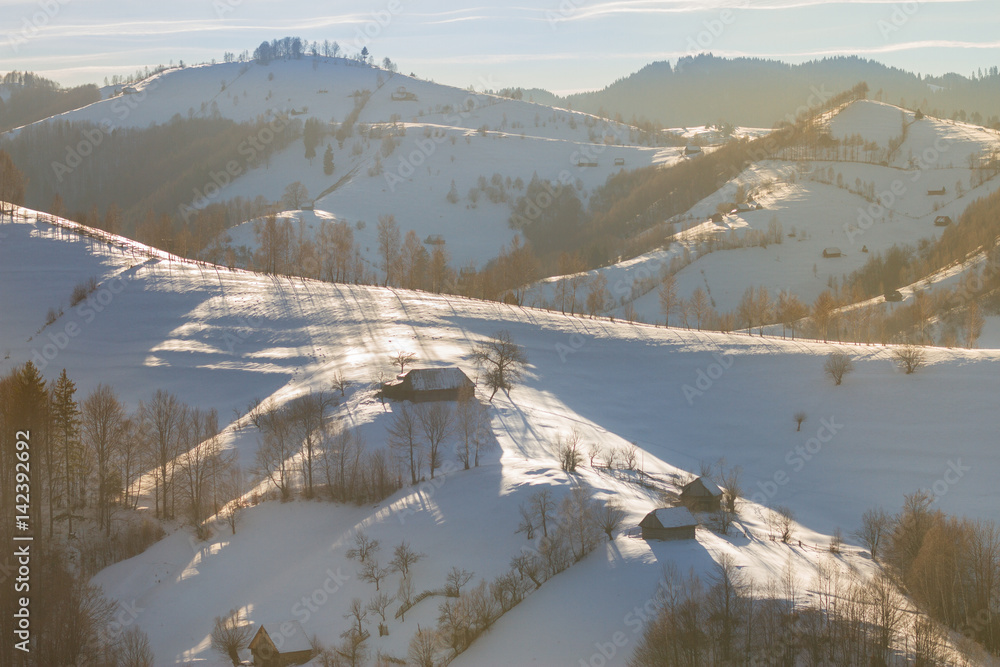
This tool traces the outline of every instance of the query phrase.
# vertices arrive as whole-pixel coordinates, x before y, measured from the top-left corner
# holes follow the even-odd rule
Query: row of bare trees
[[[803,664],[874,665],[943,665],[948,654],[940,628],[925,618],[911,618],[905,599],[889,576],[879,573],[868,579],[833,562],[819,564],[810,587],[816,593],[809,599],[803,593],[791,560],[779,580],[771,578],[762,586],[743,573],[732,556],[723,555],[705,583],[693,572],[682,578],[673,564],[668,565],[652,602],[659,611],[647,625],[629,662],[633,667],[713,664],[774,666]]]
[[[877,560],[899,578],[916,603],[932,617],[980,643],[994,654],[1000,655],[1000,526],[989,520],[971,520],[947,515],[932,508],[934,496],[924,490],[905,496],[902,510],[894,516],[877,507],[866,511],[855,535]]]

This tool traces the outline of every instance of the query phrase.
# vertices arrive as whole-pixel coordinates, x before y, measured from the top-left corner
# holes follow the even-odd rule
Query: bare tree
[[[394,411],[394,417],[387,430],[387,442],[391,448],[408,458],[411,477],[411,484],[417,484],[420,468],[420,442],[418,436],[419,422],[414,412],[405,402],[396,404]]]
[[[907,374],[911,374],[917,371],[925,362],[926,356],[924,351],[921,347],[914,345],[908,344],[897,347],[893,352],[893,355],[901,369]]]
[[[830,354],[827,359],[824,365],[824,372],[833,379],[837,386],[841,385],[844,376],[854,370],[853,362],[848,354],[839,351]]]
[[[118,642],[119,648],[117,667],[154,667],[155,658],[150,646],[148,637],[138,626],[134,625],[124,630]]]
[[[528,540],[533,540],[535,528],[534,519],[534,513],[530,505],[522,502],[519,506],[519,511],[521,519],[516,532],[524,532]]]
[[[289,466],[289,460],[295,452],[289,421],[284,413],[269,401],[259,418],[261,426],[261,438],[255,456],[255,462],[257,473],[268,479],[279,490],[282,501],[291,498],[291,484]]]
[[[796,412],[793,416],[793,418],[796,423],[797,427],[796,432],[800,431],[802,423],[806,420],[807,416],[806,412],[801,410]]]
[[[679,304],[679,299],[677,291],[676,279],[673,274],[667,272],[663,272],[661,285],[658,290],[660,309],[665,319],[665,325],[669,327],[669,318],[671,314],[677,311]]]
[[[696,322],[697,329],[701,330],[702,326],[708,323],[711,313],[712,308],[711,303],[706,293],[701,287],[697,287],[692,293],[690,299],[690,312]]]
[[[171,478],[172,466],[176,453],[180,424],[185,406],[172,394],[161,389],[156,391],[149,404],[140,404],[143,415],[148,424],[155,454],[157,488],[155,496],[158,501],[155,508],[158,515],[169,516],[167,501]]]
[[[224,474],[220,484],[220,494],[225,499],[229,499],[223,506],[219,512],[220,516],[231,529],[232,534],[236,535],[236,528],[241,519],[247,504],[243,497],[246,491],[242,469],[234,462]]]
[[[305,484],[305,497],[312,498],[314,494],[314,468],[319,454],[321,438],[326,421],[326,411],[336,403],[336,399],[324,392],[310,392],[300,397],[288,408],[287,416],[293,439],[301,444],[303,476]]]
[[[470,462],[474,462],[474,466],[479,467],[479,456],[481,451],[485,451],[493,442],[490,430],[490,419],[487,407],[475,398],[471,397],[458,401],[456,415],[456,428],[459,438],[457,454],[459,461],[463,463],[464,469],[469,469]]]
[[[880,558],[884,540],[890,532],[893,521],[892,517],[881,508],[867,509],[862,516],[862,526],[852,534],[868,549],[873,560]]]
[[[383,215],[379,217],[377,228],[377,238],[382,267],[385,274],[384,286],[391,284],[398,284],[399,260],[401,249],[401,240],[399,228],[393,215]]]
[[[613,533],[621,524],[627,515],[625,508],[618,501],[612,500],[604,504],[601,508],[597,510],[597,519],[599,527],[603,530],[608,537],[609,542],[613,540]]]
[[[402,621],[405,621],[405,611],[411,606],[413,602],[414,586],[412,580],[409,576],[402,576],[397,591],[396,598],[401,604],[399,615]]]
[[[561,435],[557,440],[556,444],[561,467],[565,471],[571,473],[575,473],[576,469],[583,461],[583,455],[580,450],[581,444],[581,435],[575,430],[564,440]]]
[[[569,544],[575,561],[579,561],[594,548],[598,540],[597,523],[595,519],[595,507],[585,488],[581,486],[575,486],[562,500],[560,509],[561,527],[565,529]]]
[[[550,518],[554,515],[555,509],[555,504],[552,498],[552,493],[550,488],[543,488],[532,494],[529,498],[529,503],[534,517],[538,518],[538,526],[543,530],[543,536],[548,536],[548,523]]]
[[[505,330],[499,330],[490,339],[476,346],[472,355],[475,362],[485,370],[486,375],[485,379],[487,386],[493,389],[489,399],[492,401],[497,391],[501,389],[509,396],[514,383],[520,380],[524,367],[527,363],[527,356],[523,347],[514,343],[509,332]]]
[[[122,477],[112,477],[112,462],[117,457],[123,441],[126,416],[124,408],[111,387],[100,383],[83,402],[81,419],[84,438],[84,446],[89,449],[96,463],[97,473],[97,500],[98,527],[104,529],[106,534],[110,535],[112,500],[122,491]]]
[[[232,609],[227,616],[216,617],[211,635],[211,646],[217,652],[230,659],[234,667],[238,666],[241,662],[238,651],[246,647],[253,633],[253,627],[247,623],[241,610]]]
[[[411,663],[417,667],[434,667],[437,663],[436,657],[437,649],[437,637],[435,632],[429,629],[424,628],[422,629],[418,626],[417,632],[409,643],[407,655]]]
[[[232,456],[226,457],[221,453],[217,434],[219,433],[216,410],[204,411],[196,408],[188,410],[182,424],[181,435],[182,452],[177,460],[182,484],[180,491],[186,503],[189,521],[199,537],[203,539],[207,537],[206,529],[202,525],[209,494],[216,480],[211,478],[233,460]]]
[[[453,428],[454,416],[449,406],[442,402],[436,402],[430,405],[424,404],[417,409],[417,418],[427,445],[428,461],[432,480],[434,478],[435,470],[441,466],[441,444],[449,435]]]
[[[467,584],[473,577],[475,573],[453,566],[449,571],[446,577],[445,592],[448,597],[459,597],[461,593],[461,588]]]
[[[399,350],[394,354],[389,356],[389,363],[394,366],[398,366],[400,374],[404,373],[406,365],[410,365],[417,357],[416,353]]]
[[[364,531],[358,530],[355,534],[355,547],[349,549],[346,553],[347,558],[358,561],[363,564],[371,560],[380,548],[379,540],[370,539]]]
[[[425,557],[425,554],[416,552],[411,548],[407,542],[403,541],[393,549],[393,557],[389,564],[392,570],[398,572],[405,578],[409,576],[410,568],[421,559]]]
[[[308,191],[304,184],[299,181],[297,181],[288,185],[285,190],[282,199],[282,204],[290,209],[297,210],[301,209],[308,199]]]
[[[792,538],[794,530],[794,514],[792,510],[786,506],[778,506],[768,513],[768,522],[771,528],[780,538],[783,542],[788,543]]]
[[[723,501],[727,510],[731,513],[736,513],[736,501],[743,493],[741,478],[742,474],[742,468],[738,465],[727,468],[720,465],[720,480],[724,491],[723,496]]]
[[[377,615],[380,620],[380,636],[388,633],[385,625],[386,617],[386,610],[395,598],[390,594],[386,592],[378,592],[369,600],[368,607],[369,611]]]
[[[364,561],[362,567],[359,571],[359,578],[364,581],[370,583],[374,583],[378,592],[381,580],[385,578],[389,573],[389,569],[380,565],[377,559],[373,558],[369,558],[368,560]]]
[[[346,380],[342,372],[338,371],[335,374],[331,383],[331,388],[339,391],[341,397],[344,397],[346,393],[346,389],[350,384],[348,380]]]

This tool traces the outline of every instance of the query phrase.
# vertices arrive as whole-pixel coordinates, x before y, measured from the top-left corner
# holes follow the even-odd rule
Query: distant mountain
[[[667,61],[655,62],[599,91],[546,98],[544,91],[530,91],[534,100],[555,106],[568,106],[575,110],[614,116],[619,113],[624,121],[646,119],[670,127],[685,127],[725,122],[740,126],[772,127],[799,108],[817,104],[822,98],[850,88],[861,81],[868,82],[872,98],[910,108],[920,108],[932,115],[1000,127],[1000,73],[996,67],[970,78],[956,74],[930,78],[857,57],[835,57],[792,66],[778,61],[752,58],[724,59],[708,54],[681,58],[674,67]]]

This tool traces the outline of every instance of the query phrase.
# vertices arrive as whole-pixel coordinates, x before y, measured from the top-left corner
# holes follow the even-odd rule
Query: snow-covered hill
[[[538,487],[549,486],[558,498],[580,484],[597,499],[617,498],[627,506],[631,526],[658,503],[656,494],[585,464],[575,477],[559,470],[556,439],[578,429],[585,443],[617,448],[636,442],[644,470],[664,482],[720,457],[743,467],[747,497],[740,522],[750,532],[725,538],[702,529],[696,542],[651,544],[622,535],[545,584],[496,623],[456,664],[585,664],[620,629],[630,639],[605,664],[624,665],[638,632],[628,614],[651,599],[664,562],[704,573],[726,551],[761,583],[791,560],[803,589],[808,587],[825,545],[836,526],[849,533],[870,506],[898,509],[904,493],[932,488],[938,508],[971,517],[993,517],[1000,498],[995,481],[1000,460],[990,413],[1000,387],[998,351],[929,350],[927,367],[909,377],[897,370],[886,347],[846,347],[654,328],[422,293],[263,276],[184,261],[119,240],[84,237],[25,213],[25,219],[0,226],[0,372],[34,358],[49,379],[65,367],[83,396],[101,382],[110,384],[133,405],[163,387],[191,405],[216,408],[223,417],[257,397],[284,403],[310,388],[325,387],[339,370],[352,384],[336,415],[364,429],[370,447],[381,447],[395,405],[384,410],[368,389],[374,372],[387,369],[387,355],[400,349],[416,351],[421,366],[458,365],[472,372],[472,346],[503,327],[525,347],[530,362],[522,385],[493,402],[489,414],[500,448],[478,469],[463,472],[449,453],[447,469],[434,482],[406,488],[373,507],[334,506],[324,502],[266,502],[249,509],[235,537],[222,532],[199,544],[183,530],[94,577],[110,596],[139,610],[136,622],[150,636],[158,664],[224,664],[208,645],[212,618],[242,607],[254,623],[296,619],[327,644],[338,641],[352,597],[367,600],[375,589],[357,578],[357,565],[345,557],[356,530],[363,528],[387,550],[404,539],[428,557],[413,570],[417,590],[439,588],[451,565],[476,572],[474,581],[499,574],[527,541],[517,530],[519,503]],[[371,647],[401,658],[415,630],[436,624],[438,602],[432,597],[410,610],[404,622],[390,621],[388,637],[371,637]],[[768,541],[762,519],[765,505],[792,507],[804,547]],[[823,360],[833,348],[852,353],[858,369],[838,388],[823,376]],[[256,435],[230,424],[223,437],[246,464],[252,461]],[[94,276],[99,287],[83,305],[68,308],[70,289]],[[869,564],[853,547],[833,560],[866,568]],[[322,603],[307,612],[302,607],[330,582]],[[801,409],[809,415],[798,433],[792,415]],[[48,307],[65,311],[45,327]]]
[[[243,122],[265,119],[279,133],[292,121],[319,120],[327,131],[313,159],[306,159],[303,142],[297,141],[271,159],[266,168],[240,168],[238,178],[222,186],[207,183],[185,204],[197,208],[239,196],[279,202],[287,186],[297,181],[305,185],[316,210],[353,225],[362,224],[356,235],[373,260],[375,225],[380,215],[394,214],[404,234],[412,228],[420,238],[442,234],[455,267],[474,261],[481,266],[515,236],[508,224],[512,204],[533,176],[574,185],[583,199],[616,171],[680,160],[681,148],[639,146],[636,128],[586,114],[452,87],[378,69],[343,58],[309,58],[285,61],[215,64],[165,70],[134,86],[127,86],[94,104],[39,122],[86,121],[99,124],[107,130],[167,123],[174,117],[221,117]],[[355,108],[357,92],[371,92],[358,114],[351,135],[340,141],[332,135],[333,123],[343,123]],[[480,186],[498,179],[506,193],[502,200],[491,200]],[[711,131],[679,131],[670,143],[676,144],[694,136],[711,137]],[[333,150],[335,173],[326,176],[323,163],[326,145]],[[253,237],[249,230],[233,232],[238,245]],[[248,151],[268,139],[248,136]],[[460,199],[453,204],[446,200],[453,184]],[[373,139],[364,128],[378,126],[381,134]]]
[[[827,120],[831,134],[839,140],[858,135],[885,151],[899,142],[888,165],[849,160],[837,161],[771,160],[755,163],[719,190],[673,220],[679,233],[670,246],[591,273],[605,273],[615,303],[611,313],[623,317],[625,303],[632,299],[632,283],[657,275],[672,259],[692,255],[695,260],[677,273],[678,296],[687,299],[698,286],[705,290],[720,313],[735,310],[746,287],[763,285],[774,295],[787,289],[809,304],[830,284],[864,265],[872,253],[939,237],[942,228],[934,225],[937,216],[947,216],[957,222],[969,203],[1000,188],[997,178],[980,183],[979,159],[1000,152],[1000,132],[930,117],[914,120],[914,113],[880,102],[858,100]],[[706,222],[720,204],[732,201],[739,187],[751,195],[762,208],[726,215],[720,223]],[[766,234],[773,224],[780,227],[781,243],[704,252],[709,238],[720,245],[739,246],[750,233]],[[664,320],[655,288],[631,302],[640,319],[651,322]],[[541,281],[534,297],[537,303],[553,303],[558,276]],[[838,248],[840,257],[823,257],[826,248]],[[902,123],[908,126],[904,141]]]

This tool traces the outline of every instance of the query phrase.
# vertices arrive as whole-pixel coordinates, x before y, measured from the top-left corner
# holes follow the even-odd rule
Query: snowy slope
[[[940,236],[941,228],[933,226],[936,216],[946,215],[957,221],[970,202],[994,192],[1000,185],[995,178],[980,185],[969,161],[970,156],[986,156],[1000,149],[1000,135],[996,131],[932,118],[913,122],[912,113],[887,104],[862,100],[846,107],[829,121],[832,134],[840,139],[858,134],[886,149],[890,141],[901,136],[902,117],[911,125],[890,166],[844,161],[763,161],[749,166],[743,173],[672,221],[678,232],[670,246],[591,273],[604,273],[615,301],[608,313],[624,316],[624,303],[632,299],[632,284],[656,274],[674,258],[692,252],[695,261],[677,273],[678,296],[686,299],[697,286],[707,291],[719,312],[734,311],[746,287],[764,285],[773,295],[786,288],[810,304],[830,283],[861,267],[873,252]],[[749,231],[766,232],[772,222],[780,225],[784,235],[781,243],[762,247],[723,249],[704,255],[702,243],[711,236],[720,241],[741,241]],[[706,222],[719,204],[731,201],[740,186],[763,208],[726,216],[721,224]],[[639,318],[648,322],[663,321],[655,288],[631,302]],[[534,293],[535,304],[553,303],[558,276],[541,281]],[[822,257],[825,248],[839,248],[843,256],[832,259]],[[874,194],[874,201],[858,194],[867,186]],[[945,195],[929,194],[943,188]]]
[[[250,509],[236,536],[221,533],[193,546],[186,531],[176,532],[133,559],[116,564],[94,578],[113,597],[142,609],[136,622],[150,635],[159,664],[223,664],[207,645],[212,617],[243,606],[254,623],[295,618],[327,644],[337,642],[351,597],[369,598],[375,588],[359,581],[345,554],[356,528],[364,528],[388,550],[404,538],[429,556],[415,567],[417,590],[438,588],[452,564],[475,572],[476,579],[495,576],[527,541],[516,532],[518,504],[538,485],[550,485],[558,497],[581,483],[598,498],[617,497],[628,506],[630,526],[656,505],[656,495],[586,466],[578,477],[559,471],[555,439],[577,428],[586,442],[618,447],[637,442],[645,470],[663,480],[721,456],[742,467],[748,497],[742,516],[750,529],[763,534],[760,504],[791,506],[804,543],[823,546],[838,525],[849,533],[869,506],[899,507],[904,493],[933,488],[940,508],[972,517],[993,517],[1000,498],[995,481],[1000,462],[990,408],[1000,385],[998,351],[930,350],[928,367],[912,377],[895,370],[889,348],[849,347],[858,369],[837,388],[822,375],[823,359],[834,346],[628,325],[422,293],[267,277],[185,262],[66,233],[28,215],[27,221],[0,226],[0,333],[3,373],[67,337],[42,372],[50,379],[64,366],[83,396],[101,382],[110,383],[131,405],[164,387],[189,404],[217,408],[223,417],[257,397],[286,401],[310,387],[324,387],[339,369],[353,384],[337,415],[365,428],[370,447],[379,447],[389,418],[366,388],[374,371],[387,369],[386,356],[397,349],[414,350],[421,364],[470,366],[472,345],[502,327],[526,348],[530,363],[523,385],[495,400],[490,413],[500,448],[479,470],[446,472],[436,483],[405,489],[374,507],[346,507],[317,502],[265,503]],[[705,573],[719,553],[730,550],[762,583],[791,557],[804,587],[822,556],[818,550],[701,532],[697,543],[653,545],[622,536],[547,583],[497,623],[457,664],[579,664],[619,629],[635,639],[629,611],[649,600],[664,561]],[[371,646],[400,657],[416,628],[434,624],[439,598],[423,601]],[[86,310],[65,308],[71,286],[94,275],[101,285]],[[245,463],[252,459],[255,436],[230,426],[225,439]],[[324,586],[332,571],[340,587],[305,617],[300,601]],[[62,303],[66,313],[43,330],[45,309]],[[791,415],[801,409],[809,415],[798,433]],[[628,646],[607,663],[625,665]],[[843,561],[866,566],[851,548]],[[958,483],[943,481],[957,467]]]

